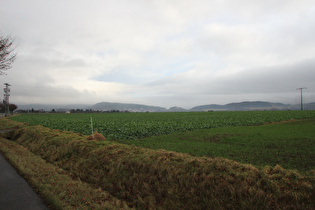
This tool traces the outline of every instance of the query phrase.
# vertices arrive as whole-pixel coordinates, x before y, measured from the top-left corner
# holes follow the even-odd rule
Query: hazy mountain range
[[[89,109],[103,111],[109,111],[114,110],[134,112],[172,112],[195,111],[237,111],[260,110],[300,110],[300,104],[291,104],[275,103],[260,101],[243,101],[245,102],[231,103],[223,105],[214,104],[204,105],[197,106],[190,109],[186,109],[179,107],[172,107],[168,109],[163,107],[155,106],[151,106],[139,104],[115,103],[107,102],[103,102],[92,105],[81,104],[59,105],[48,105],[38,104],[18,105],[18,109],[23,110],[30,110],[32,109],[37,110],[41,110],[50,111],[53,109],[57,111],[65,111],[73,109],[82,109],[84,110]],[[315,102],[303,104],[303,110],[315,110]]]
[[[231,103],[223,105],[219,105],[215,104],[198,106],[192,108],[190,111],[204,111],[208,110],[221,111],[238,111],[259,110],[299,110],[301,109],[300,104],[292,105],[291,104],[275,103],[260,101],[251,101],[253,102],[248,101],[244,101],[244,102],[235,103]],[[315,110],[315,102],[311,103],[303,104],[303,109],[306,110]]]

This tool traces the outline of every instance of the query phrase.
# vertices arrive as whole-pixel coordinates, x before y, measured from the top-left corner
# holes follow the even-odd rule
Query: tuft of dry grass
[[[104,141],[106,140],[104,136],[96,131],[94,134],[87,137],[87,140],[91,140]]]
[[[251,165],[246,165],[226,159],[220,158],[193,157],[189,155],[162,150],[158,151],[119,144],[107,141],[86,141],[86,138],[76,134],[47,129],[41,126],[33,126],[19,129],[11,133],[6,137],[22,145],[51,163],[69,172],[74,176],[92,185],[96,188],[100,188],[132,206],[137,208],[186,209],[193,209],[260,208],[268,208],[272,209],[283,208],[310,209],[315,208],[315,180],[314,171],[302,175],[297,171],[284,169],[280,166],[272,167],[257,168]]]

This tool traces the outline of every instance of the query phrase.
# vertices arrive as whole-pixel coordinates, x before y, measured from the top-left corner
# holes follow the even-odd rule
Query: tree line
[[[12,112],[18,108],[17,105],[13,104],[9,104],[9,109],[10,113],[14,113]],[[2,102],[0,105],[0,112],[3,113],[5,112],[5,106]]]
[[[126,113],[130,111],[126,110],[124,111],[118,110],[102,110],[84,109],[72,109],[68,110],[62,109],[53,109],[49,111],[45,111],[44,109],[37,109],[31,108],[33,109],[22,109],[16,110],[16,113]]]

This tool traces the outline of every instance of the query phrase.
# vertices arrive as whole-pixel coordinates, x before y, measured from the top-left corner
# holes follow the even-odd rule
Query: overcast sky
[[[308,87],[303,92],[304,102],[315,102],[315,0],[152,0],[66,0],[0,0],[0,29],[2,35],[10,35],[15,38],[17,60],[7,74],[0,76],[1,87],[6,82],[11,84],[11,102],[18,104],[47,103],[58,104],[93,104],[99,102],[111,102],[134,103],[167,107],[177,106],[188,108],[199,105],[261,100],[265,101],[298,104],[300,99],[299,87]]]

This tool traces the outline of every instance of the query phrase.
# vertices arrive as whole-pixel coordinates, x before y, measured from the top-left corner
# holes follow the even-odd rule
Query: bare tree
[[[13,63],[14,63],[16,57],[16,53],[14,53],[14,50],[13,45],[14,39],[11,38],[11,36],[7,36],[5,37],[1,35],[0,36],[0,75],[5,74],[4,71],[5,71],[11,68]]]

